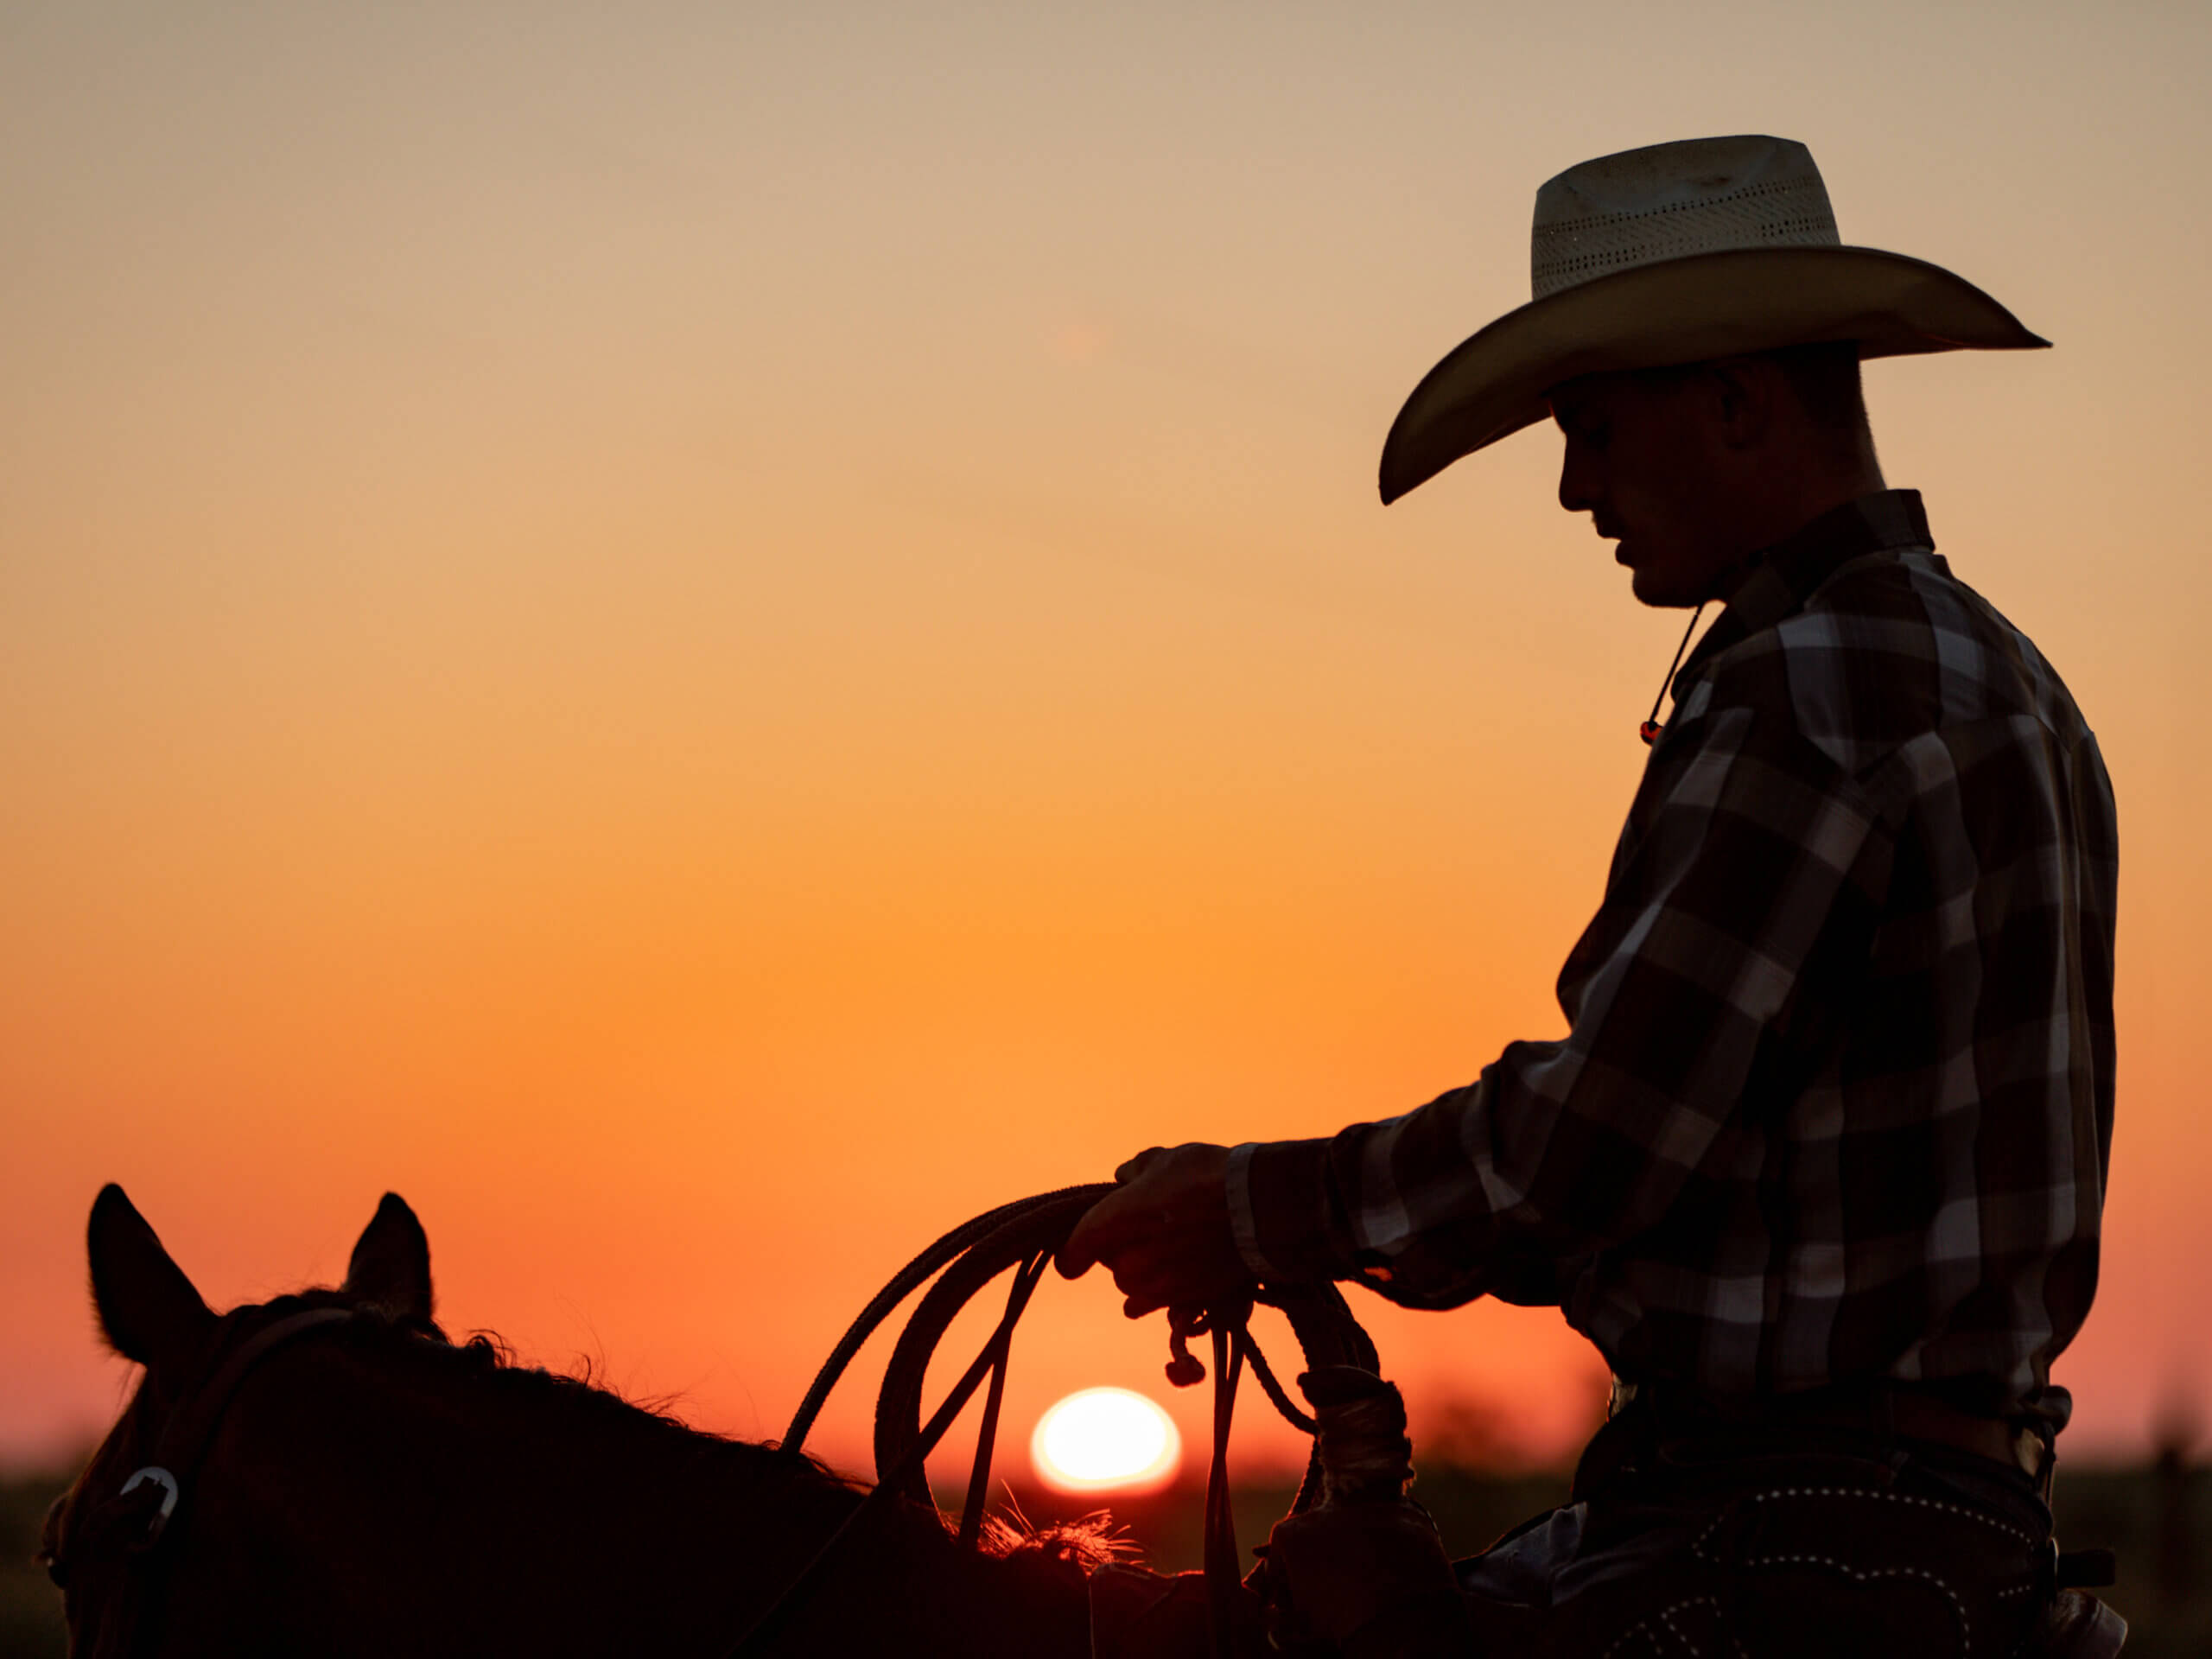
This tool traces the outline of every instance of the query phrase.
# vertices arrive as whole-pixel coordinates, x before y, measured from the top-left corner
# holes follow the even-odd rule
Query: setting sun
[[[1159,1406],[1142,1395],[1124,1389],[1103,1387],[1083,1390],[1061,1399],[1040,1417],[1032,1440],[1032,1463],[1040,1480],[1060,1491],[1078,1492],[1157,1486],[1173,1478],[1180,1459],[1180,1438],[1173,1423]]]

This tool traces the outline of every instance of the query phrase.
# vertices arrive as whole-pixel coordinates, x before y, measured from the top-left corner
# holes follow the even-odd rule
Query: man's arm
[[[1586,1255],[1640,1233],[1663,1216],[1721,1135],[1762,1066],[1777,1061],[1816,950],[1872,929],[1889,846],[1861,790],[1781,717],[1722,709],[1677,730],[1655,752],[1599,912],[1568,959],[1560,991],[1572,1028],[1562,1042],[1515,1044],[1478,1080],[1401,1118],[1351,1127],[1328,1139],[1261,1143],[1202,1160],[1190,1149],[1124,1167],[1125,1188],[1104,1202],[1070,1243],[1074,1263],[1106,1260],[1135,1306],[1199,1301],[1226,1276],[1217,1224],[1224,1222],[1246,1277],[1296,1280],[1363,1275],[1385,1295],[1414,1306],[1453,1306],[1491,1288],[1499,1273],[1543,1280],[1549,1264]],[[1147,1242],[1146,1217],[1176,1229]]]

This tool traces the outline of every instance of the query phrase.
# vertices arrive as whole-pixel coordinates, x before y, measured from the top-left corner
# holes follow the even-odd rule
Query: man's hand
[[[1141,1154],[1115,1172],[1119,1189],[1099,1201],[1081,1220],[1055,1259],[1061,1274],[1078,1278],[1096,1262],[1104,1262],[1125,1297],[1125,1313],[1133,1319],[1163,1307],[1205,1306],[1248,1289],[1254,1279],[1233,1243],[1225,1181],[1228,1147],[1192,1142],[1173,1149],[1154,1148]]]

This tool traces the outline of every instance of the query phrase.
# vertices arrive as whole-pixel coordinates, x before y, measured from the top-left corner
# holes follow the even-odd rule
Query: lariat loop
[[[1001,1206],[951,1230],[912,1260],[868,1303],[834,1349],[794,1417],[783,1449],[794,1457],[834,1384],[868,1335],[905,1297],[938,1274],[894,1345],[878,1398],[875,1430],[877,1484],[728,1653],[735,1656],[761,1651],[795,1607],[817,1589],[837,1555],[883,1508],[905,1497],[926,1510],[935,1507],[923,1462],[971,1396],[984,1391],[983,1424],[957,1537],[972,1544],[979,1534],[1012,1332],[1044,1271],[1084,1215],[1115,1187],[1100,1184],[1066,1189]],[[1214,1454],[1209,1477],[1207,1575],[1216,1653],[1226,1656],[1238,1599],[1237,1557],[1228,1501],[1226,1452],[1235,1392],[1242,1369],[1249,1363],[1279,1412],[1309,1434],[1314,1422],[1291,1406],[1247,1328],[1255,1300],[1283,1312],[1309,1367],[1333,1363],[1376,1367],[1373,1346],[1333,1283],[1302,1285],[1255,1285],[1211,1306],[1170,1309],[1170,1382],[1186,1387],[1205,1378],[1206,1368],[1189,1349],[1192,1336],[1209,1336],[1215,1353]],[[926,1423],[922,1421],[923,1383],[931,1356],[951,1321],[983,1286],[1009,1268],[1015,1269],[1004,1314],[992,1335]],[[1303,1512],[1320,1497],[1321,1473],[1318,1449],[1311,1454],[1292,1512]]]

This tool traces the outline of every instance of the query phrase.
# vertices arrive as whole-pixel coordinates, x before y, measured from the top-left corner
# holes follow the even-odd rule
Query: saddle
[[[1541,1617],[1517,1624],[1488,1604],[1473,1616],[1429,1516],[1407,1495],[1413,1474],[1402,1399],[1395,1387],[1357,1366],[1318,1367],[1296,1380],[1313,1411],[1319,1500],[1279,1522],[1236,1599],[1223,1643],[1203,1574],[1164,1575],[1124,1563],[1097,1568],[1090,1580],[1093,1659],[1472,1659],[1477,1654],[1519,1655],[1529,1659],[1596,1659],[1548,1632]],[[2050,1578],[2056,1587],[2037,1636],[2018,1659],[2117,1659],[2126,1641],[2126,1621],[2079,1585],[2112,1581],[2106,1552],[2060,1555],[2054,1549]]]
[[[1112,1563],[1094,1570],[1090,1579],[1092,1659],[1471,1659],[1486,1649],[1421,1595],[1411,1598],[1338,1644],[1312,1636],[1279,1643],[1270,1633],[1268,1611],[1257,1593],[1240,1596],[1228,1653],[1217,1656],[1213,1643],[1211,1603],[1202,1573],[1162,1574],[1133,1564]],[[2107,1605],[2083,1590],[2058,1590],[2035,1646],[2020,1659],[2119,1659],[2126,1637],[2127,1622]],[[1527,1659],[1569,1659],[1569,1656],[1550,1654],[1539,1636],[1522,1652]],[[1307,1541],[1319,1544],[1329,1535],[1319,1527],[1307,1529]]]

